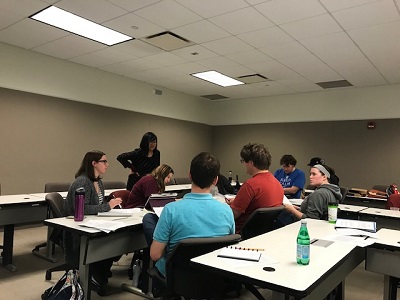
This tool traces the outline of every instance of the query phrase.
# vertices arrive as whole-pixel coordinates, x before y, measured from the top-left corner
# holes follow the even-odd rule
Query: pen
[[[256,248],[240,247],[230,247],[238,250],[243,250],[258,251],[263,251],[266,249],[260,248]]]

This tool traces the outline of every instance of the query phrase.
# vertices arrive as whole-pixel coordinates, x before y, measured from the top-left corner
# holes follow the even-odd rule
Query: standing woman
[[[140,143],[140,148],[135,149],[134,151],[123,153],[117,156],[117,160],[126,168],[130,168],[131,172],[128,177],[127,185],[126,189],[131,191],[136,182],[141,178],[146,175],[151,173],[156,167],[160,165],[160,153],[157,147],[157,136],[152,132],[148,132],[144,134]]]
[[[101,177],[106,171],[108,167],[108,162],[105,153],[95,150],[86,153],[79,169],[75,175],[75,180],[70,186],[64,206],[64,216],[74,215],[75,197],[76,190],[83,187],[85,191],[85,196],[84,211],[85,215],[94,215],[100,212],[105,212],[122,203],[121,198],[115,198],[107,202],[105,200],[104,189]],[[108,259],[91,264],[90,269],[92,277],[92,286],[100,296],[104,294],[104,286],[108,281],[108,276],[113,260]],[[77,269],[79,266],[80,244],[80,240],[78,235],[70,232],[64,232],[64,245],[65,259],[71,268]]]
[[[170,182],[174,173],[173,169],[169,166],[164,164],[159,166],[149,175],[143,177],[135,184],[130,193],[127,201],[123,204],[123,208],[144,207],[148,198],[149,198],[151,194],[163,193],[165,190],[165,185]]]

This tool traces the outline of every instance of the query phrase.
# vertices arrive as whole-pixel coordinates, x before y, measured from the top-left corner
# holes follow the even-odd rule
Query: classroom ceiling
[[[241,99],[274,95],[320,91],[327,87],[351,89],[343,86],[349,83],[356,88],[400,83],[400,0],[211,0],[63,0],[59,1],[45,0],[0,0],[0,41],[9,44],[54,57],[121,75],[154,85],[158,89],[166,88],[192,95],[213,98]],[[53,5],[133,37],[134,40],[110,47],[33,20],[27,17],[49,6]],[[224,88],[193,77],[190,73],[215,70],[232,77],[245,79],[249,84]],[[171,33],[162,36],[161,43],[166,50],[152,44],[155,40],[148,37],[167,31]],[[186,40],[175,40],[169,41],[175,34]]]

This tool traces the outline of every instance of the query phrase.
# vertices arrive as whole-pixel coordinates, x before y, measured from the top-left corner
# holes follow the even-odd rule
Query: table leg
[[[91,295],[90,282],[91,282],[89,277],[90,275],[89,268],[90,264],[86,264],[86,254],[87,250],[88,238],[85,236],[80,236],[80,249],[79,270],[79,281],[83,290],[84,295],[86,300],[90,300]]]
[[[384,275],[384,288],[383,299],[386,300],[396,300],[397,298],[397,286],[399,282],[399,279],[393,277],[388,275]]]
[[[14,230],[14,224],[13,224],[4,225],[3,248],[3,251],[2,266],[12,272],[14,272],[18,269],[12,264],[13,256],[13,250]]]

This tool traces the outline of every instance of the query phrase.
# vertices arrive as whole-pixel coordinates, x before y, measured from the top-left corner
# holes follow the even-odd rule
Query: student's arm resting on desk
[[[157,261],[162,257],[166,247],[166,243],[162,243],[154,240],[153,241],[150,248],[150,256],[153,261]]]
[[[299,191],[299,187],[295,186],[294,186],[287,188],[283,188],[284,192],[284,194],[295,194]]]
[[[294,215],[296,218],[301,219],[303,217],[303,213],[301,212],[297,206],[290,204],[284,204],[285,208],[285,210],[286,210]]]

